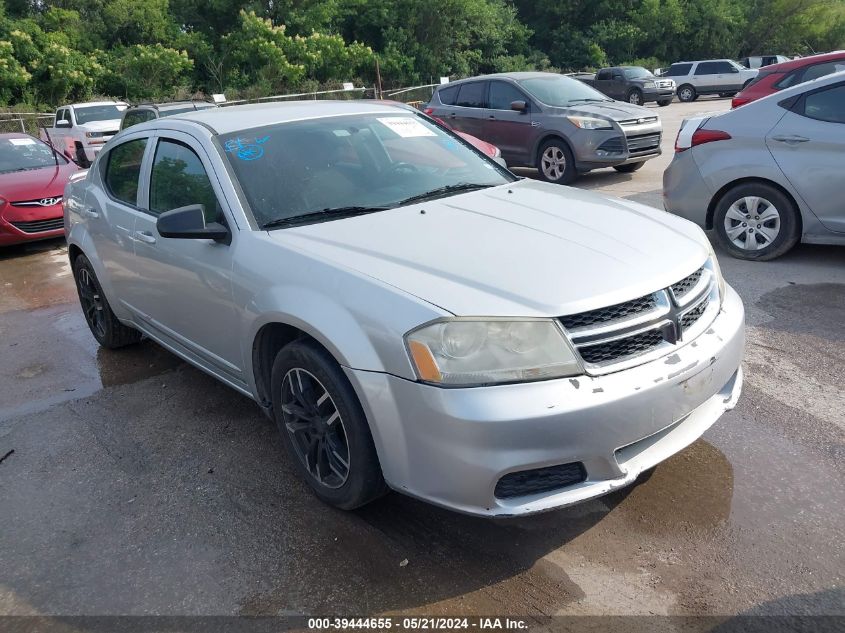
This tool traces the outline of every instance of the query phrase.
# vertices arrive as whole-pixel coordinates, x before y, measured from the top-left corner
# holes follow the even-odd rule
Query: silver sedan
[[[784,254],[800,241],[821,244],[845,244],[845,212],[841,192],[845,166],[845,75],[841,72],[790,88],[726,113],[700,116],[685,121],[678,135],[675,156],[664,174],[664,202],[667,210],[714,231],[724,248],[738,259],[769,260]]]
[[[148,337],[252,399],[277,423],[294,465],[321,500],[350,509],[393,489],[463,512],[489,516],[526,514],[571,504],[629,484],[643,472],[690,444],[735,403],[741,390],[744,311],[739,297],[724,281],[705,234],[690,222],[637,204],[517,177],[421,113],[375,102],[308,102],[224,108],[160,119],[128,128],[110,142],[84,179],[67,187],[65,205],[70,257],[82,307],[93,335],[105,347],[118,348]]]

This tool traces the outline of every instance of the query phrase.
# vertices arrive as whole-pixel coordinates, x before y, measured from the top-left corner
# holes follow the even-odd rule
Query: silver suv
[[[742,383],[744,305],[722,278],[705,233],[687,220],[630,202],[517,177],[422,114],[381,102],[292,102],[232,107],[164,118],[131,127],[113,138],[83,180],[67,187],[65,209],[71,263],[85,317],[96,340],[110,349],[132,344],[145,335],[255,401],[277,424],[295,468],[321,499],[342,508],[354,508],[392,489],[459,511],[488,516],[520,515],[572,504],[632,483],[638,475],[690,444],[736,402]]]
[[[718,94],[723,97],[733,96],[740,91],[758,75],[759,69],[748,69],[730,59],[707,60],[675,63],[661,76],[672,78],[677,85],[677,95],[680,101],[687,102],[695,101],[700,95],[709,94]]]
[[[611,167],[626,174],[638,170],[647,160],[659,156],[662,131],[660,119],[652,110],[612,99],[577,79],[552,73],[513,72],[466,79],[438,87],[424,112],[441,119],[453,128],[480,138],[499,147],[508,166],[536,167],[544,180],[568,185],[581,173],[604,167]]]

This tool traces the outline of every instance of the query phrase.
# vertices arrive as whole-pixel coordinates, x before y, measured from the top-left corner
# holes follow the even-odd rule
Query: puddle
[[[67,303],[78,300],[67,255],[67,247],[63,239],[59,240],[50,240],[0,249],[0,314],[11,311],[31,309]]]

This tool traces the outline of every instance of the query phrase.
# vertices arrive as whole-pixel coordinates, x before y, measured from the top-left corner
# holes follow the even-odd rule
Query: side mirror
[[[736,67],[731,67],[731,73],[733,74],[737,74],[740,72],[739,69],[735,68]]]
[[[156,224],[157,231],[162,237],[180,239],[210,239],[228,244],[232,241],[230,232],[226,226],[216,222],[206,224],[203,204],[194,204],[170,210],[161,214],[158,218]]]
[[[70,128],[72,123],[68,120],[64,119],[56,122],[55,125],[56,128]]]
[[[526,102],[521,100],[511,102],[510,107],[511,110],[521,112],[525,112],[528,110],[528,106]]]

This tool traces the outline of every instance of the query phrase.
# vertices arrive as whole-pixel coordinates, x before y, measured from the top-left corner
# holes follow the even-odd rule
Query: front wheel
[[[121,323],[112,311],[90,262],[85,255],[78,255],[71,264],[80,302],[87,323],[94,337],[101,346],[110,349],[115,349],[139,342],[143,335],[137,330]]]
[[[678,89],[677,94],[680,101],[685,102],[691,102],[696,100],[698,95],[694,87],[690,85],[683,85]]]
[[[641,90],[634,88],[628,92],[627,97],[628,102],[634,105],[643,105],[643,94]]]
[[[614,166],[615,170],[621,173],[632,173],[640,169],[644,166],[645,162],[628,163],[621,165]]]
[[[551,139],[543,144],[539,149],[537,162],[541,178],[549,182],[560,184],[571,184],[577,176],[577,171],[573,155],[567,144],[559,139]]]
[[[747,183],[733,188],[722,197],[714,212],[714,224],[717,237],[724,248],[735,257],[742,259],[764,261],[773,259],[784,254],[792,248],[800,238],[800,223],[798,211],[794,203],[778,189],[765,183]]]
[[[326,503],[345,510],[357,508],[384,494],[387,490],[366,417],[351,385],[335,360],[326,350],[312,341],[300,340],[287,345],[278,353],[273,366],[271,378],[273,413],[282,437],[299,473],[317,496]]]
[[[658,106],[660,107],[664,107],[668,106],[672,103],[672,99],[671,98],[669,99],[662,99],[657,101]]]

